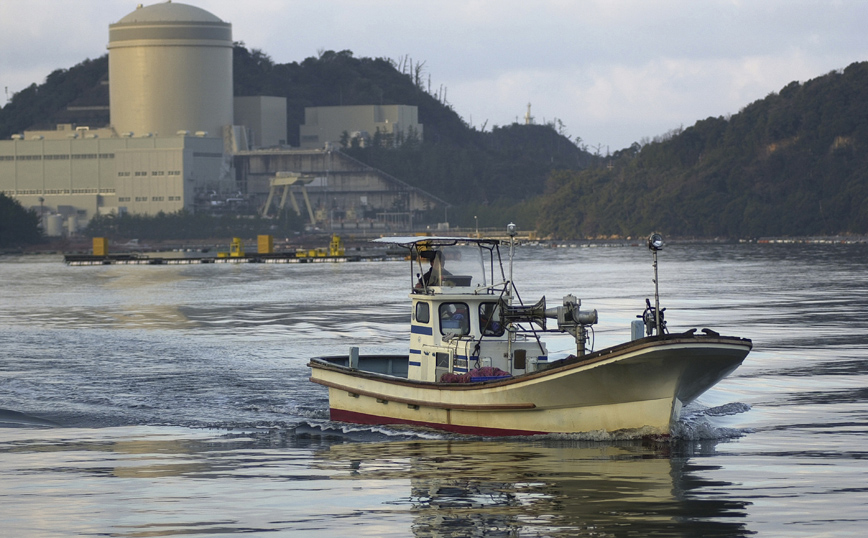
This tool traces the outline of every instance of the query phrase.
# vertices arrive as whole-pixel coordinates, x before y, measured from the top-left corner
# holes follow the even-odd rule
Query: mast
[[[508,305],[512,306],[512,301],[514,293],[513,274],[513,263],[515,242],[516,230],[516,225],[512,222],[507,225],[507,231],[510,238],[509,263],[509,282]]]

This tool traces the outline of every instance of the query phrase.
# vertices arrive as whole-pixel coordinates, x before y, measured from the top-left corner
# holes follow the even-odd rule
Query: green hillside
[[[606,158],[594,157],[560,134],[554,124],[495,126],[484,132],[468,125],[447,103],[444,90],[428,91],[423,65],[385,59],[355,58],[351,51],[324,51],[299,63],[276,64],[264,53],[237,45],[234,52],[235,95],[271,95],[287,97],[288,140],[296,146],[305,106],[376,104],[404,104],[418,106],[425,141],[410,139],[393,149],[376,134],[370,147],[346,147],[346,153],[455,204],[448,212],[448,221],[461,226],[475,225],[477,215],[481,226],[499,226],[511,219],[557,238],[642,235],[654,230],[677,236],[716,237],[788,236],[868,233],[868,65],[861,62],[804,83],[792,83],[730,117],[707,118],[642,146],[635,144]],[[0,138],[34,127],[49,128],[55,123],[109,121],[97,108],[108,105],[106,56],[49,75],[46,81],[17,93],[0,111]],[[92,117],[77,118],[68,106],[91,111]]]
[[[435,97],[425,89],[418,64],[399,71],[397,62],[381,58],[355,58],[350,51],[325,51],[300,63],[275,64],[265,54],[238,46],[235,50],[235,95],[273,95],[286,97],[290,143],[298,146],[298,126],[304,122],[304,107],[321,106],[380,104],[405,104],[419,107],[419,122],[423,125],[423,142],[408,140],[397,149],[386,149],[376,136],[373,145],[365,148],[350,147],[345,150],[355,158],[436,195],[456,205],[503,203],[516,203],[543,194],[546,179],[554,169],[580,170],[594,162],[594,158],[556,130],[554,125],[509,125],[484,132],[470,127],[442,98]]]
[[[616,153],[606,166],[579,172],[557,172],[548,181],[538,225],[539,232],[565,239],[604,235],[641,235],[653,230],[681,236],[718,237],[794,236],[868,233],[868,63],[855,63],[840,72],[836,71],[802,84],[794,82],[728,118],[709,118],[640,148],[638,144]]]

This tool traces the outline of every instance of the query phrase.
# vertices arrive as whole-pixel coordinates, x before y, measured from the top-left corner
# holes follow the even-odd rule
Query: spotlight
[[[654,251],[662,250],[664,243],[662,235],[655,233],[650,236],[648,240],[648,248]]]

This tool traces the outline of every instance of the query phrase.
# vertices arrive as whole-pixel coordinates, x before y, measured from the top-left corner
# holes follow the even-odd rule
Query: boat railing
[[[414,286],[411,292],[417,295],[465,295],[469,294],[476,295],[506,295],[504,290],[508,289],[508,282],[499,283],[485,286],[479,285],[475,287],[471,286],[429,286],[425,288]]]
[[[501,281],[503,282],[494,283],[484,286],[479,286],[475,289],[477,294],[495,294],[506,293],[509,288],[509,281]]]

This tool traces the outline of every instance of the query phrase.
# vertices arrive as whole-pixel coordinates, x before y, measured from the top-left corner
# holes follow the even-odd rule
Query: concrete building
[[[228,188],[234,191],[234,182],[228,182],[222,139],[191,136],[158,137],[152,136],[128,137],[112,137],[109,129],[93,130],[61,125],[57,131],[33,131],[9,141],[0,142],[0,191],[21,201],[24,206],[44,209],[50,212],[63,214],[64,220],[76,218],[72,230],[84,225],[95,215],[127,212],[141,214],[171,213],[184,209],[191,210],[197,198],[204,199],[210,192]]]
[[[265,148],[279,146],[285,146],[287,142],[287,114],[286,99],[281,97],[265,96],[254,96],[250,97],[235,97],[234,102],[235,125],[244,125],[247,129],[249,142],[252,147],[259,148]]]
[[[392,145],[399,145],[401,141],[414,136],[421,142],[423,135],[423,125],[418,123],[418,107],[403,105],[364,105],[355,106],[305,107],[305,124],[300,127],[300,147],[305,149],[322,148],[330,144],[338,147],[345,132],[351,137],[359,137],[363,140],[368,140],[378,131],[384,136],[390,138]]]
[[[447,202],[386,173],[363,163],[337,150],[294,150],[277,149],[244,152],[236,156],[236,168],[240,183],[257,206],[264,204],[272,187],[272,180],[288,172],[304,176],[311,181],[304,186],[319,227],[342,230],[350,230],[391,227],[405,229],[420,224],[419,216],[437,208],[448,206]],[[302,198],[301,186],[291,188]],[[306,211],[300,211],[303,216],[307,216]]]

